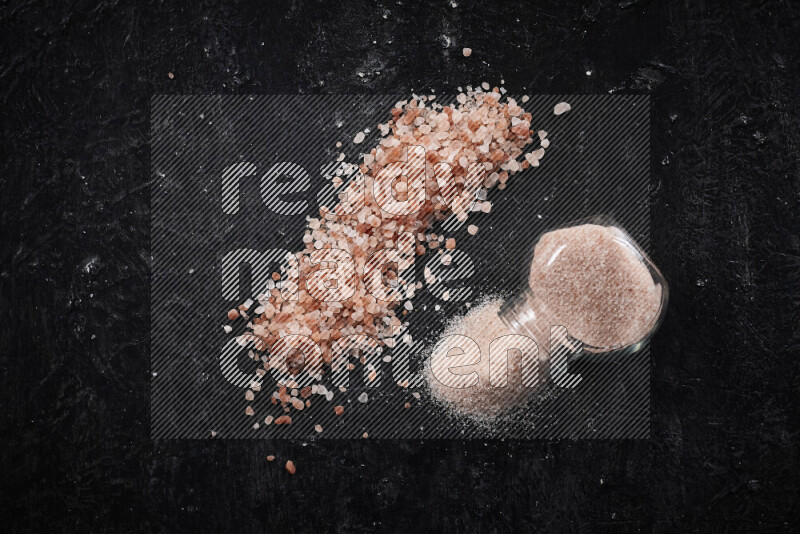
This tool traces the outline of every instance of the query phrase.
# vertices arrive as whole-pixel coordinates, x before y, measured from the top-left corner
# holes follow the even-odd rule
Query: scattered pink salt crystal
[[[556,115],[560,115],[567,112],[571,110],[571,105],[566,102],[562,102],[557,104],[554,107],[554,114]]]

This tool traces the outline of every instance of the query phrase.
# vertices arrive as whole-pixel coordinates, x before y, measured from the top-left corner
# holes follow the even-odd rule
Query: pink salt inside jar
[[[631,345],[647,337],[656,327],[663,308],[663,279],[627,233],[616,227],[596,224],[582,224],[552,231],[543,235],[536,244],[528,280],[532,293],[549,315],[549,322],[566,327],[570,336],[582,342],[586,351],[599,352]]]

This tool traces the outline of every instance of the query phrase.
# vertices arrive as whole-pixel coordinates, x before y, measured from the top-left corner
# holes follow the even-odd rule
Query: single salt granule
[[[274,423],[277,425],[290,424],[292,423],[292,419],[289,415],[278,416],[275,420],[274,418]]]
[[[569,103],[565,102],[560,102],[554,106],[554,114],[556,115],[560,115],[567,112],[571,110],[571,106]]]
[[[285,465],[285,469],[289,474],[293,475],[296,473],[296,469],[295,465],[292,460],[288,460]]]

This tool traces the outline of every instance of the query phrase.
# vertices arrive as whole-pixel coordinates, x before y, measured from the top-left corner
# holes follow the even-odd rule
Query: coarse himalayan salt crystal
[[[503,302],[500,298],[490,298],[471,309],[465,316],[454,319],[445,330],[432,355],[444,345],[447,336],[465,336],[475,341],[480,351],[480,355],[457,349],[451,349],[449,356],[429,358],[425,368],[424,375],[432,397],[456,413],[480,419],[496,417],[523,403],[537,389],[523,384],[522,375],[523,368],[532,369],[531,359],[536,357],[531,351],[507,350],[507,384],[503,387],[492,387],[490,379],[490,365],[489,352],[492,341],[503,336],[514,334],[497,315]],[[460,388],[448,387],[435,377],[446,377],[448,373],[463,375],[477,372],[478,382],[474,386]],[[544,364],[540,361],[538,383],[544,384]]]
[[[294,475],[296,472],[296,467],[292,460],[288,460],[285,465],[285,469],[289,474]]]
[[[467,229],[467,232],[471,235],[476,235],[479,229],[476,225],[469,225]]]
[[[569,103],[565,102],[560,102],[554,106],[554,114],[556,115],[560,115],[567,112],[571,110],[571,106]]]
[[[592,224],[585,224],[548,232],[541,237],[536,245],[529,275],[529,283],[532,291],[544,304],[557,322],[573,337],[592,347],[604,347],[623,346],[639,340],[649,333],[660,307],[662,286],[656,285],[647,267],[621,238],[617,228]]]
[[[471,56],[472,52],[472,49],[467,47],[464,47],[462,51],[464,57],[467,57]]]

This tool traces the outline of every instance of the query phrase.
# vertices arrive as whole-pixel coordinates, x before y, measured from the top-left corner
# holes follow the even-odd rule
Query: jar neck
[[[541,299],[537,297],[529,287],[525,287],[522,291],[518,293],[503,304],[497,314],[505,324],[515,332],[532,338],[544,353],[550,354],[551,325],[559,324]]]

